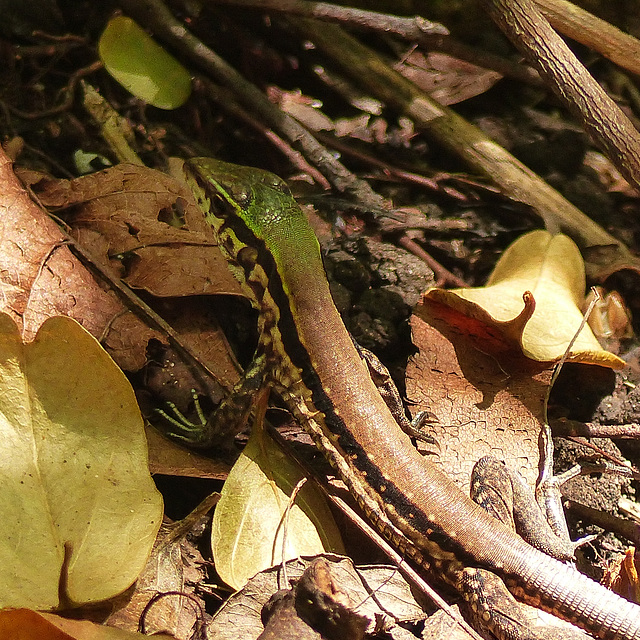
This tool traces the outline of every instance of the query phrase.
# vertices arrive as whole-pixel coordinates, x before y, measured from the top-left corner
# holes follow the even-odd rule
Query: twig
[[[287,505],[276,530],[274,538],[277,538],[281,525],[283,529],[281,551],[281,562],[283,581],[286,589],[289,584],[289,579],[287,573],[286,546],[288,539],[288,533],[290,514],[299,492],[307,481],[307,477],[302,477],[295,486],[288,500]]]
[[[565,436],[581,436],[589,438],[601,437],[604,438],[619,438],[640,439],[640,424],[636,423],[621,424],[615,425],[603,425],[595,423],[588,423],[562,418],[564,419],[551,420],[549,425],[553,428],[554,435]]]
[[[8,103],[4,103],[9,112],[17,117],[27,120],[35,120],[60,113],[70,109],[73,103],[75,89],[80,79],[97,71],[103,68],[101,61],[96,61],[86,67],[78,70],[71,76],[67,85],[63,91],[64,97],[60,103],[53,107],[37,112],[28,112],[20,110]]]
[[[633,185],[640,189],[640,134],[620,109],[593,78],[551,26],[531,0],[481,0],[481,4],[514,44],[539,71],[553,91],[572,113],[578,117],[591,137],[598,143],[618,169]]]
[[[306,0],[220,0],[220,4],[248,7],[270,12],[287,14],[341,24],[353,29],[392,34],[430,50],[438,50],[487,69],[493,70],[522,82],[535,86],[542,86],[542,80],[534,69],[513,62],[499,56],[465,44],[451,37],[444,26],[427,20],[419,16],[405,17],[362,10],[324,2],[310,2]]]
[[[573,518],[577,518],[611,532],[624,537],[632,542],[636,545],[640,545],[640,530],[637,522],[617,517],[569,499],[563,499],[563,505]]]
[[[22,59],[32,57],[44,57],[49,58],[55,55],[63,55],[73,49],[87,44],[86,39],[82,38],[77,40],[61,41],[57,43],[37,45],[16,45],[13,49],[16,59]]]
[[[392,33],[410,41],[420,42],[425,36],[449,36],[449,31],[444,25],[430,21],[420,16],[404,17],[353,8],[325,2],[310,2],[306,0],[221,0],[220,4],[232,4],[236,6],[251,7],[265,11],[276,12],[308,17],[369,31]]]
[[[304,128],[299,123],[272,104],[258,88],[243,77],[230,65],[186,29],[183,24],[177,21],[161,0],[119,0],[124,9],[140,23],[153,30],[158,37],[193,61],[219,84],[231,89],[244,107],[253,112],[294,146],[300,149],[311,162],[316,165],[338,190],[350,194],[362,203],[368,203],[374,208],[387,209],[384,199],[373,191],[367,183],[359,179],[349,171]]]
[[[448,178],[451,176],[442,174],[437,177],[431,177],[398,168],[370,154],[366,153],[331,135],[319,131],[315,136],[329,147],[335,149],[345,156],[357,159],[372,166],[382,169],[384,173],[395,177],[409,183],[415,184],[436,193],[443,193],[453,199],[463,202],[468,202],[468,197],[461,192],[447,185],[440,185],[438,177]]]
[[[144,166],[142,161],[131,145],[133,134],[129,124],[93,86],[83,80],[82,84],[83,92],[83,106],[98,128],[102,137],[119,162],[124,162]]]
[[[534,0],[541,12],[555,29],[572,39],[598,52],[620,66],[635,74],[640,76],[640,41],[607,22],[599,18],[579,7],[565,0]]]
[[[398,243],[403,247],[424,261],[433,271],[436,277],[436,281],[435,286],[440,287],[449,284],[458,287],[465,288],[469,286],[467,282],[457,276],[448,270],[437,261],[419,245],[405,234],[400,237]]]

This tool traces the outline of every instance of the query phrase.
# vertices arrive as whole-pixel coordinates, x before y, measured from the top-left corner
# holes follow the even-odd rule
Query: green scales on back
[[[314,342],[318,335],[334,334],[335,340],[347,350],[353,347],[332,300],[321,257],[319,243],[305,216],[284,181],[270,172],[236,165],[209,158],[194,158],[185,164],[187,180],[197,198],[209,224],[216,230],[219,245],[233,273],[253,305],[259,312],[258,328],[262,345],[272,347],[265,350],[268,359],[281,358],[280,362],[273,362],[275,377],[291,379],[292,372],[282,365],[293,356],[292,348],[284,346],[282,339],[291,338],[303,345],[305,351],[312,357],[319,347]],[[297,368],[304,369],[304,365],[299,363]]]
[[[244,167],[208,158],[196,158],[186,162],[192,188],[197,195],[203,210],[208,212],[207,221],[218,230],[228,225],[243,246],[222,246],[223,250],[242,262],[242,256],[237,254],[247,247],[256,251],[260,242],[273,259],[287,294],[289,285],[302,284],[303,279],[306,286],[316,287],[318,278],[324,281],[323,268],[318,241],[305,216],[283,180],[271,173],[250,167]],[[225,215],[224,207],[232,207],[234,215]],[[242,282],[244,277],[237,278]]]

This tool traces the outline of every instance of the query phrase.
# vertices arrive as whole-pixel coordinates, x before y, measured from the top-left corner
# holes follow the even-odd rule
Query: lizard
[[[640,607],[612,593],[571,567],[533,547],[469,498],[442,472],[416,450],[407,434],[400,427],[377,390],[332,301],[317,238],[284,181],[269,172],[206,158],[194,158],[184,163],[185,178],[214,233],[231,270],[258,313],[258,355],[265,367],[264,380],[276,391],[337,472],[367,517],[400,551],[462,595],[491,630],[492,619],[475,590],[479,568],[497,574],[517,598],[572,622],[600,639],[640,640]],[[193,443],[207,448],[216,437],[211,428],[200,431]]]

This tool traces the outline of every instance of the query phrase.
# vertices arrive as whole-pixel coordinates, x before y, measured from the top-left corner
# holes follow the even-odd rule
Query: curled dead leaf
[[[500,352],[517,345],[526,357],[542,362],[560,360],[584,320],[580,309],[585,289],[585,275],[584,264],[578,248],[569,237],[561,234],[553,235],[541,229],[522,236],[505,251],[484,287],[450,290],[432,289],[425,294],[421,305],[439,308],[441,313],[451,322],[481,339],[485,348]],[[578,334],[568,356],[569,361],[599,365],[618,370],[624,366],[624,361],[602,348],[586,323]]]

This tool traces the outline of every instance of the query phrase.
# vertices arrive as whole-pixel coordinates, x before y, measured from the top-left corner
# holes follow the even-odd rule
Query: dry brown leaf
[[[371,620],[369,629],[372,635],[380,618],[389,617],[399,626],[414,624],[424,621],[426,614],[415,599],[416,594],[395,566],[375,565],[355,568],[352,560],[331,554],[320,555],[332,565],[332,572],[360,605],[357,611]],[[282,568],[278,566],[260,573],[250,580],[246,587],[232,595],[217,612],[208,629],[209,637],[218,640],[256,639],[263,630],[260,612],[273,593],[282,588]],[[286,563],[289,579],[295,582],[314,559],[301,558]],[[401,633],[395,634],[396,628],[389,630],[389,635],[403,637]]]
[[[238,378],[238,366],[207,300],[199,297],[203,294],[242,294],[216,246],[210,229],[187,186],[163,173],[134,165],[122,164],[107,170],[72,180],[39,180],[36,184],[40,200],[68,220],[78,242],[117,279],[121,278],[134,289],[144,289],[156,297],[176,297],[163,304],[160,314],[178,333],[183,343],[224,387],[231,388]],[[107,347],[118,347],[118,353],[129,351],[136,354],[138,369],[150,358],[152,367],[147,373],[149,389],[182,407],[191,398],[191,389],[196,386],[202,393],[215,397],[221,391],[213,382],[205,388],[193,377],[192,373],[171,349],[149,348],[148,340],[134,334],[114,331],[107,336]],[[155,334],[161,343],[166,343],[165,337]],[[125,369],[127,362],[117,359]]]
[[[540,455],[539,442],[540,426],[544,419],[544,401],[551,376],[551,365],[530,360],[512,348],[496,329],[475,319],[470,319],[445,305],[433,303],[421,308],[411,321],[413,340],[420,350],[408,363],[406,385],[409,404],[414,415],[424,410],[429,412],[433,422],[428,425],[429,433],[438,440],[441,454],[433,459],[467,493],[472,467],[484,454],[497,457],[522,474],[533,487],[537,480]]]
[[[334,124],[330,118],[321,110],[322,103],[318,100],[302,94],[299,90],[295,91],[283,91],[275,87],[270,87],[269,90],[270,99],[277,104],[284,111],[301,122],[308,128],[313,131],[330,131],[334,129]]]
[[[121,164],[115,167],[69,181],[63,179],[39,184],[38,195],[44,204],[59,214],[70,213],[66,217],[80,243],[101,258],[133,288],[144,289],[158,297],[224,293],[241,295],[240,287],[227,268],[226,262],[218,250],[212,249],[216,244],[200,210],[187,187],[164,173],[135,165]]]
[[[443,53],[435,52],[425,53],[417,49],[404,58],[395,67],[402,75],[416,84],[424,91],[441,104],[446,105],[455,104],[484,93],[503,77],[499,73],[485,69]]]
[[[640,580],[638,575],[638,571],[640,567],[640,559],[634,547],[630,547],[622,554],[617,554],[607,565],[602,581],[605,586],[630,601],[640,604]]]
[[[0,289],[2,302],[0,310],[10,314],[22,328],[24,339],[32,340],[40,325],[50,316],[67,315],[77,320],[96,337],[102,337],[111,354],[124,369],[135,370],[145,363],[144,347],[150,338],[158,335],[132,314],[126,312],[119,299],[98,286],[91,274],[70,251],[63,236],[53,221],[31,199],[13,172],[12,163],[0,148]]]
[[[16,609],[14,610],[6,610],[0,611],[0,637],[13,640],[74,640],[72,636],[61,630],[40,614],[34,611],[27,609]]]
[[[0,636],[5,640],[140,640],[148,636],[97,624],[87,621],[66,619],[53,614],[41,613],[27,609],[18,609],[0,611]],[[165,634],[158,634],[153,637],[158,640],[171,640],[172,636]]]
[[[231,466],[227,462],[203,456],[188,450],[183,446],[177,444],[168,439],[152,427],[148,426],[146,431],[149,451],[149,469],[153,475],[157,474],[179,476],[183,476],[224,480],[228,475]]]

